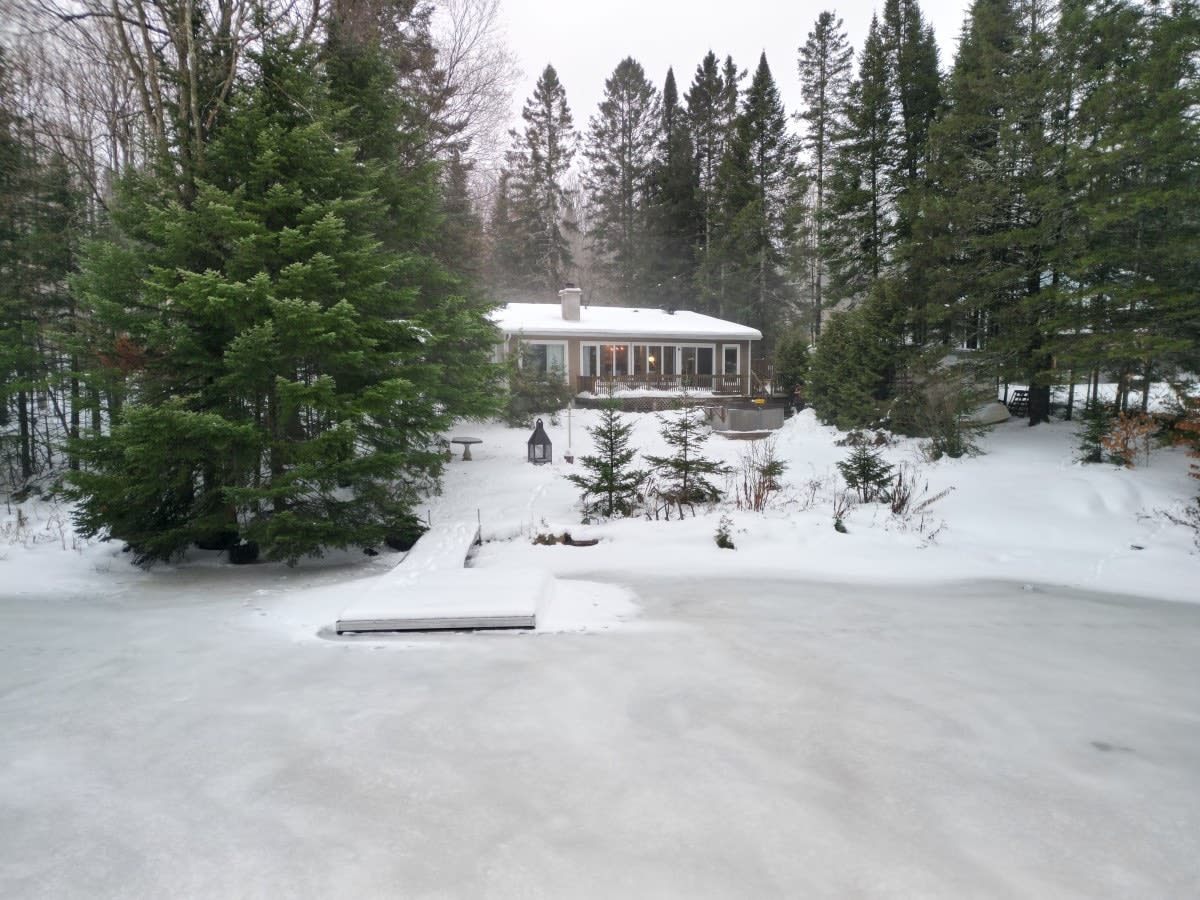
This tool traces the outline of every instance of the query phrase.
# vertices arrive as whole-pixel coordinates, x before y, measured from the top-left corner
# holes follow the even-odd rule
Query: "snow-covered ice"
[[[523,462],[527,432],[480,425],[472,462],[449,462],[445,490],[427,508],[431,520],[478,520],[485,542],[473,564],[500,584],[533,567],[556,575],[553,599],[534,633],[333,636],[335,615],[400,557],[344,555],[298,566],[227,567],[208,555],[143,574],[111,543],[80,547],[45,507],[0,552],[0,897],[103,897],[1196,897],[1200,887],[1200,596],[1193,534],[1159,514],[1195,494],[1179,451],[1158,452],[1145,470],[1073,464],[1071,426],[1004,424],[985,440],[986,457],[920,465],[927,497],[953,487],[922,522],[897,523],[880,508],[856,507],[839,535],[820,485],[810,505],[808,481],[828,483],[846,450],[807,413],[789,421],[775,441],[789,467],[784,504],[762,515],[732,511],[734,552],[714,547],[717,512],[681,521],[580,524],[564,463],[537,468]],[[600,541],[595,547],[533,546],[533,534],[563,532]],[[635,416],[637,444],[662,453],[654,415]],[[587,412],[570,423],[576,456],[589,452]],[[709,451],[734,462],[747,445],[714,437]],[[890,461],[917,464],[912,442],[886,449]],[[548,429],[559,460],[568,443],[566,419]]]

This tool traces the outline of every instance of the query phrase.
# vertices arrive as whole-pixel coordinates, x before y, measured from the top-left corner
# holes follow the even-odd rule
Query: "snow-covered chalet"
[[[561,373],[579,394],[592,395],[618,391],[682,391],[744,397],[750,395],[752,362],[755,343],[763,338],[759,330],[695,312],[642,308],[588,305],[581,307],[581,289],[569,285],[559,292],[559,303],[510,302],[490,314],[502,336],[501,355],[522,354],[523,364]]]

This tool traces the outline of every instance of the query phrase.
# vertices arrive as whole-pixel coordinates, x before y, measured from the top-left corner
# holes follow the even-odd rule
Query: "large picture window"
[[[687,375],[712,376],[723,372],[717,368],[717,351],[714,345],[654,344],[582,344],[580,350],[580,374],[587,376],[609,377],[618,376],[664,376]],[[734,375],[737,370],[737,348],[733,346],[734,356]]]
[[[600,376],[605,377],[643,374],[638,361],[644,357],[636,352],[645,349],[635,345],[619,344],[586,344],[581,346],[581,359],[580,374],[586,376]]]
[[[554,372],[566,378],[567,374],[566,353],[566,342],[523,342],[521,364],[539,373],[547,373]]]

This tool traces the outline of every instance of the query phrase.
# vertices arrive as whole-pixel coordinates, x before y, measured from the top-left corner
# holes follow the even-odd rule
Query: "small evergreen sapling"
[[[662,485],[656,492],[665,503],[669,519],[672,505],[678,509],[681,518],[684,514],[684,506],[694,509],[696,504],[711,503],[720,499],[722,491],[707,479],[712,476],[724,476],[727,472],[727,467],[701,455],[701,448],[711,433],[704,420],[703,410],[695,402],[687,402],[674,416],[659,416],[661,437],[675,452],[670,456],[646,456]]]
[[[718,548],[725,549],[736,549],[731,536],[732,526],[732,521],[728,515],[722,515],[719,522],[715,535],[715,541]]]
[[[1112,419],[1112,414],[1109,406],[1098,398],[1093,397],[1086,404],[1080,416],[1079,443],[1077,447],[1079,452],[1078,461],[1086,463],[1099,463],[1104,461],[1104,440],[1108,433]]]
[[[636,452],[628,445],[633,424],[623,421],[616,404],[611,401],[602,408],[600,424],[589,429],[596,453],[580,458],[580,464],[586,474],[568,474],[567,479],[582,489],[581,503],[585,517],[598,516],[606,518],[628,516],[632,514],[640,502],[642,485],[646,478],[646,472],[634,468],[633,463]]]
[[[856,491],[861,502],[865,503],[880,499],[887,499],[889,487],[891,483],[893,466],[884,462],[878,450],[864,445],[855,448],[847,459],[836,463],[848,487]]]

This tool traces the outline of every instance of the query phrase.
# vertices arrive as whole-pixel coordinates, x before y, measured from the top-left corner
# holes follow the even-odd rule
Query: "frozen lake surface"
[[[638,612],[604,632],[320,638],[323,612],[296,603],[296,587],[332,588],[344,575],[337,569],[289,572],[262,567],[129,577],[132,588],[91,597],[15,596],[0,605],[0,896],[25,898],[122,897],[1079,897],[1195,897],[1200,890],[1200,606],[992,582],[873,589],[784,579],[605,577],[631,587]]]

